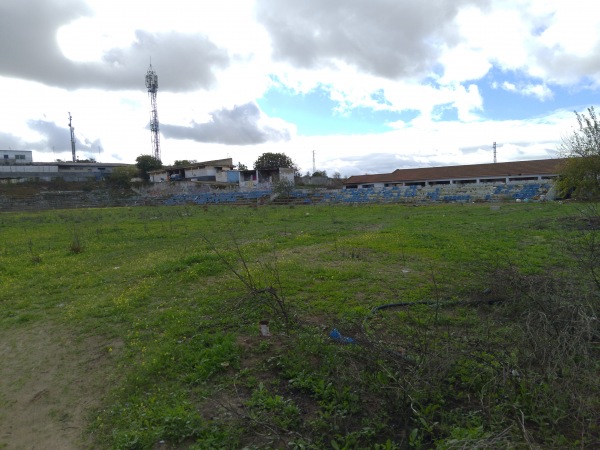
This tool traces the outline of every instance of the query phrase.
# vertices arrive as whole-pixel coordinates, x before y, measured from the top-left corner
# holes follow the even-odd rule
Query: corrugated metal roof
[[[465,179],[537,175],[558,175],[563,159],[546,159],[544,160],[519,161],[511,162],[454,166],[432,167],[409,169],[398,169],[391,173],[384,174],[362,175],[349,177],[343,184],[387,183],[418,182],[432,180]]]

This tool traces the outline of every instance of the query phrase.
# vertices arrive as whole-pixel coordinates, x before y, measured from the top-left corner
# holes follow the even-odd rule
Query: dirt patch
[[[47,449],[76,450],[94,447],[90,436],[85,436],[88,415],[90,411],[98,406],[110,383],[110,372],[115,354],[122,345],[97,337],[80,337],[73,331],[57,325],[44,323],[31,325],[20,329],[0,331],[0,448],[13,450],[28,449]]]

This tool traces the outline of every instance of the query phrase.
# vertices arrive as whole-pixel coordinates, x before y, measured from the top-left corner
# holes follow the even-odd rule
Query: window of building
[[[15,159],[22,160],[24,160],[25,159],[25,155],[15,155]]]

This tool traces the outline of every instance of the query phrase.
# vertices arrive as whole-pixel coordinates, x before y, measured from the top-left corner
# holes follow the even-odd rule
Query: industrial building
[[[198,162],[182,166],[171,166],[148,172],[151,182],[156,183],[171,181],[185,181],[210,185],[235,187],[251,189],[262,188],[269,189],[274,182],[285,180],[294,183],[294,169],[285,168],[267,169],[236,170],[231,157],[226,159]]]
[[[78,181],[101,180],[112,173],[116,167],[132,166],[127,164],[119,163],[72,162],[33,162],[32,152],[23,150],[0,150],[0,155],[3,155],[2,162],[0,165],[0,182],[46,181],[50,181],[58,179],[66,181]]]
[[[545,182],[555,179],[558,175],[563,161],[559,159],[547,159],[543,160],[520,161],[510,162],[453,166],[404,169],[398,169],[391,173],[353,176],[349,177],[344,183],[344,189],[381,188],[399,186],[427,186],[502,183]]]

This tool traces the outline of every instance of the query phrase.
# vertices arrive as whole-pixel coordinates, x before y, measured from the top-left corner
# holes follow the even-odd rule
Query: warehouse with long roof
[[[345,189],[379,188],[399,186],[424,186],[505,183],[543,182],[553,180],[558,176],[563,160],[559,159],[546,159],[542,160],[521,161],[498,163],[402,169],[398,169],[390,173],[351,176],[344,183]]]

